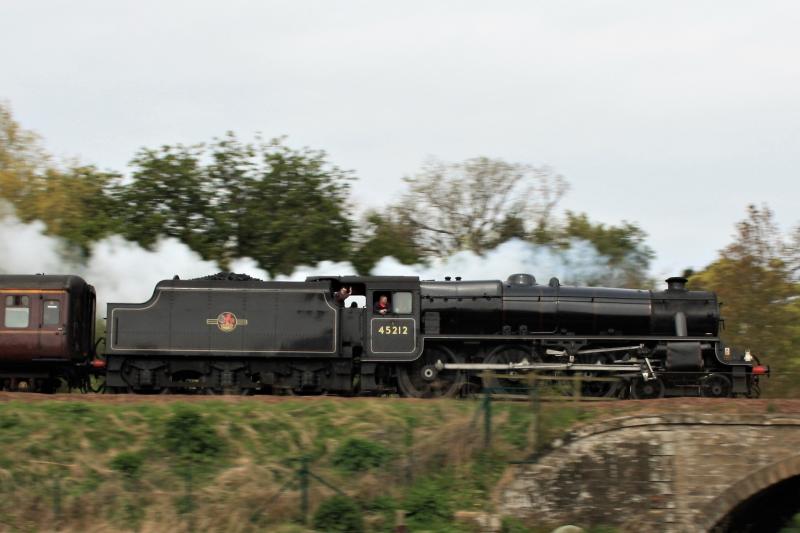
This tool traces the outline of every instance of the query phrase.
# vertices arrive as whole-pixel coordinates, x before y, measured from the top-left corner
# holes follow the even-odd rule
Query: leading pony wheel
[[[460,363],[464,360],[445,347],[428,347],[417,360],[408,364],[398,365],[397,370],[398,385],[403,396],[418,398],[436,398],[453,397],[460,392],[466,381],[466,376],[463,371],[445,370],[438,370],[435,365],[439,360],[443,363]]]
[[[700,395],[703,397],[714,398],[724,398],[731,397],[732,393],[732,382],[725,374],[710,374],[701,380],[699,388]]]
[[[662,380],[658,378],[647,380],[640,376],[631,381],[630,392],[632,399],[653,399],[663,397],[665,392],[665,386]]]

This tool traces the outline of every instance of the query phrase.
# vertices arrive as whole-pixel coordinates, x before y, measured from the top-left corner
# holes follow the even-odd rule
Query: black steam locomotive
[[[719,342],[719,307],[715,293],[686,290],[684,278],[669,278],[667,291],[563,287],[555,278],[540,286],[530,274],[514,274],[505,281],[421,281],[415,277],[310,277],[304,282],[265,282],[238,275],[222,274],[194,280],[173,279],[158,283],[151,299],[142,304],[118,303],[108,304],[106,352],[99,360],[90,348],[70,352],[70,356],[53,359],[44,347],[35,358],[15,351],[6,340],[37,330],[38,307],[31,295],[30,321],[9,326],[8,317],[19,314],[6,298],[6,322],[0,332],[4,385],[19,388],[22,382],[35,390],[36,377],[25,376],[23,369],[33,362],[50,364],[48,380],[77,376],[104,375],[107,391],[146,393],[300,393],[375,394],[399,392],[412,397],[452,396],[481,386],[499,390],[516,382],[516,377],[532,372],[552,377],[573,375],[605,377],[604,381],[585,381],[583,395],[657,398],[665,395],[758,396],[758,377],[769,372],[749,354],[740,354]],[[85,339],[94,322],[86,313],[74,313],[64,306],[58,322],[69,339]],[[30,286],[7,277],[0,277],[4,292],[16,299]],[[64,288],[65,298],[93,302],[94,291]],[[333,296],[344,286],[349,297],[341,302]],[[28,276],[44,283],[52,276]]]

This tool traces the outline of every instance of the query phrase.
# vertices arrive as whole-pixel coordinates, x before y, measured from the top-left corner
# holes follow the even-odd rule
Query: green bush
[[[446,523],[452,519],[452,506],[447,492],[435,479],[425,479],[414,485],[408,492],[402,505],[407,513],[410,528],[428,529],[431,525]]]
[[[333,455],[332,460],[333,465],[342,470],[348,472],[360,472],[375,468],[382,466],[390,461],[393,455],[393,451],[380,444],[360,438],[350,438],[337,448]]]
[[[376,533],[381,532],[393,532],[396,514],[396,510],[399,509],[398,504],[392,496],[386,495],[378,495],[371,499],[364,501],[358,501],[365,516],[369,530]]]
[[[516,517],[504,516],[502,519],[501,529],[501,533],[528,533],[532,530],[525,526],[523,522]]]
[[[18,414],[14,413],[8,414],[0,414],[0,429],[4,430],[14,428],[20,424],[21,420]]]
[[[120,473],[127,479],[137,479],[141,473],[141,470],[144,462],[144,458],[141,454],[133,452],[121,452],[114,457],[110,463],[110,467],[114,470]]]
[[[780,530],[779,533],[800,533],[800,513],[793,515],[790,521],[785,524]]]
[[[178,462],[176,466],[186,467],[191,465],[196,466],[211,464],[224,453],[224,441],[216,431],[208,419],[191,410],[180,410],[167,420],[163,438],[163,444],[167,451],[174,455]]]
[[[319,507],[314,515],[313,524],[315,530],[328,533],[360,533],[364,531],[363,521],[361,512],[355,502],[351,498],[344,496],[338,495],[324,501]]]
[[[393,512],[397,507],[397,503],[391,496],[385,495],[377,495],[376,497],[363,503],[362,508],[367,512],[381,513],[388,512]]]

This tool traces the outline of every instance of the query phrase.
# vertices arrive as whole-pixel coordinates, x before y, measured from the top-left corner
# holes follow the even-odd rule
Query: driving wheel
[[[453,397],[460,392],[466,381],[465,372],[458,370],[437,370],[437,362],[448,363],[459,363],[463,360],[447,348],[438,346],[426,348],[422,355],[415,361],[408,364],[398,365],[397,375],[399,388],[402,394],[407,397],[424,398],[434,398]]]
[[[485,377],[482,376],[482,382],[485,391],[490,392],[512,393],[517,392],[526,393],[528,385],[525,379],[517,379],[511,376],[519,376],[519,371],[489,371]],[[530,348],[522,346],[498,346],[485,358],[484,362],[488,364],[498,364],[519,363],[526,359],[529,362],[541,362],[541,358],[533,352]],[[508,373],[508,378],[497,375],[502,372]]]

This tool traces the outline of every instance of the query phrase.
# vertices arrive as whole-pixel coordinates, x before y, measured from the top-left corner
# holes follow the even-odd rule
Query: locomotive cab
[[[342,310],[341,331],[343,355],[347,355],[350,339],[354,343],[363,338],[363,344],[359,347],[353,345],[354,354],[361,353],[363,361],[409,361],[417,358],[421,345],[419,340],[420,296],[420,283],[418,277],[394,276],[346,276],[331,278],[307,278],[306,282],[317,281],[330,281],[333,292],[344,286],[352,288],[352,294]]]

